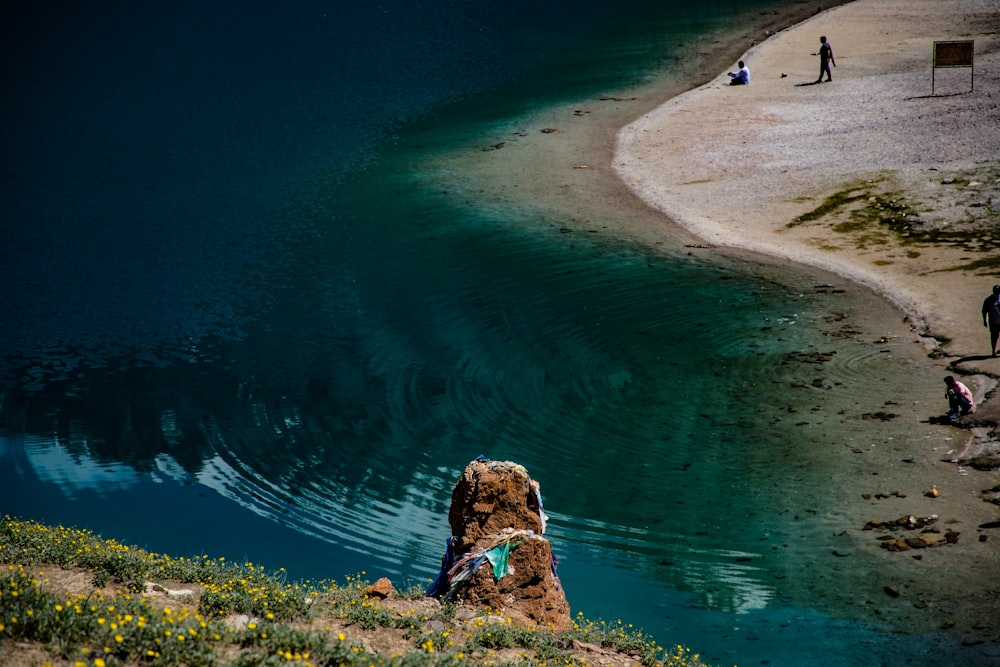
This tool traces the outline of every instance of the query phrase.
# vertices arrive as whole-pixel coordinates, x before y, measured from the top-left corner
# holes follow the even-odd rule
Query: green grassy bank
[[[206,556],[180,557],[157,554],[82,530],[48,526],[4,516],[0,521],[0,666],[62,665],[108,667],[123,665],[232,665],[241,667],[283,665],[361,667],[447,665],[569,665],[703,667],[698,655],[679,645],[665,650],[652,637],[622,621],[589,620],[578,614],[571,629],[559,633],[549,628],[520,626],[488,609],[470,609],[425,598],[422,589],[394,591],[385,597],[360,575],[345,577],[343,581],[288,581],[284,570],[268,572],[252,563],[234,563]]]

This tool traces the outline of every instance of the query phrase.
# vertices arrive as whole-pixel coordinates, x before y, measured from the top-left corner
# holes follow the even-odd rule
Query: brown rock
[[[517,621],[535,624],[550,625],[559,629],[567,629],[571,623],[568,603],[562,590],[552,572],[552,560],[551,547],[547,540],[528,540],[510,553],[510,573],[497,580],[488,564],[478,569],[468,585],[458,597],[464,603],[494,609]]]
[[[571,640],[571,645],[574,650],[579,650],[591,652],[601,652],[604,650],[597,644],[583,642],[575,638]]]
[[[943,543],[945,538],[940,533],[927,532],[919,535],[918,539],[923,542],[928,546],[939,546]]]
[[[538,484],[530,478],[524,467],[512,462],[477,459],[469,464],[454,488],[449,516],[452,538],[442,573],[431,594],[469,605],[489,608],[518,622],[547,625],[561,630],[571,626],[570,609],[556,574],[550,543],[544,538],[545,520]]]
[[[1000,456],[996,455],[988,455],[984,454],[984,455],[974,457],[969,461],[969,465],[977,470],[986,471],[994,470],[1000,468]]]
[[[365,593],[370,597],[376,597],[382,599],[386,599],[395,595],[396,591],[390,580],[384,577],[376,581]]]
[[[449,519],[453,537],[455,553],[466,553],[473,548],[489,548],[493,541],[492,537],[505,528],[527,529],[541,536],[544,532],[537,492],[538,486],[529,476],[524,467],[512,462],[504,462],[475,460],[468,465],[453,491]]]

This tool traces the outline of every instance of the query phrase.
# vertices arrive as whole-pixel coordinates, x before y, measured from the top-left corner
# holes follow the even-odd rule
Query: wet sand
[[[1000,270],[975,261],[997,256],[996,243],[976,244],[1000,204],[1000,95],[999,13],[994,2],[956,0],[946,16],[931,0],[859,0],[850,4],[813,3],[764,14],[688,46],[690,55],[651,80],[517,118],[420,168],[429,180],[441,182],[455,200],[535,219],[559,220],[560,231],[623,239],[651,249],[727,256],[830,271],[865,285],[900,308],[893,332],[917,353],[922,372],[934,378],[961,371],[981,401],[993,388],[1000,361],[991,358],[978,309]],[[815,598],[819,608],[854,618],[883,622],[898,630],[926,633],[942,628],[975,641],[1000,635],[1000,530],[982,527],[1000,519],[1000,512],[981,491],[1000,482],[997,471],[979,472],[965,465],[973,454],[992,451],[989,421],[997,407],[988,402],[975,429],[927,423],[928,406],[944,401],[942,385],[916,387],[895,411],[903,417],[867,427],[871,445],[839,447],[843,474],[825,496],[831,504],[820,528],[844,534],[839,556],[825,553],[813,581],[787,582],[795,598]],[[860,530],[867,520],[939,514],[942,530],[962,530],[958,545],[909,554],[884,551],[873,532]],[[960,240],[906,243],[875,224],[863,227],[851,216],[903,199],[920,229],[953,232]],[[968,69],[936,71],[936,95],[931,97],[931,43],[939,39],[976,39],[975,90],[970,92]],[[816,80],[818,35],[829,35],[837,61],[832,84],[804,85]],[[743,56],[754,75],[750,87],[730,87],[725,73]],[[841,194],[850,201],[811,221],[788,225]],[[819,284],[823,275],[803,268],[803,284]],[[935,483],[942,493],[937,499],[923,495]],[[893,386],[906,387],[906,366]],[[822,436],[836,443],[837,431]]]

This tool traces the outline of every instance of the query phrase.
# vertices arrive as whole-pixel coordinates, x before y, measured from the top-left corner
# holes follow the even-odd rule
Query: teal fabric
[[[492,565],[495,578],[498,580],[505,576],[508,572],[508,564],[511,547],[509,540],[487,551],[485,555]]]

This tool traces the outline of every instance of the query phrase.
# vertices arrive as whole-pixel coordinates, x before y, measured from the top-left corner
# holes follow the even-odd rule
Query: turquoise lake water
[[[863,292],[820,275],[776,268],[743,256],[693,256],[681,248],[657,254],[603,237],[571,239],[546,220],[531,224],[454,203],[413,174],[408,131],[433,117],[462,141],[485,112],[500,117],[641,79],[677,57],[670,47],[774,2],[725,2],[485,3],[304,2],[292,9],[249,2],[238,11],[184,2],[154,9],[102,3],[95,6],[4,10],[4,77],[15,94],[2,112],[4,229],[0,274],[6,325],[0,332],[0,512],[95,530],[107,537],[178,555],[202,553],[287,568],[294,578],[389,577],[398,585],[431,581],[443,550],[451,489],[467,462],[479,455],[518,461],[540,482],[562,577],[573,610],[643,626],[666,646],[683,642],[716,664],[893,665],[928,659],[987,665],[992,656],[937,634],[908,636],[844,618],[832,603],[803,594],[817,555],[837,545],[826,524],[803,528],[803,513],[829,502],[832,436],[864,442],[870,424],[839,419],[837,411],[882,404],[881,388],[858,378],[901,378],[919,368],[919,350],[874,350],[874,337],[907,335],[897,312]],[[833,356],[820,370],[810,355]]]

